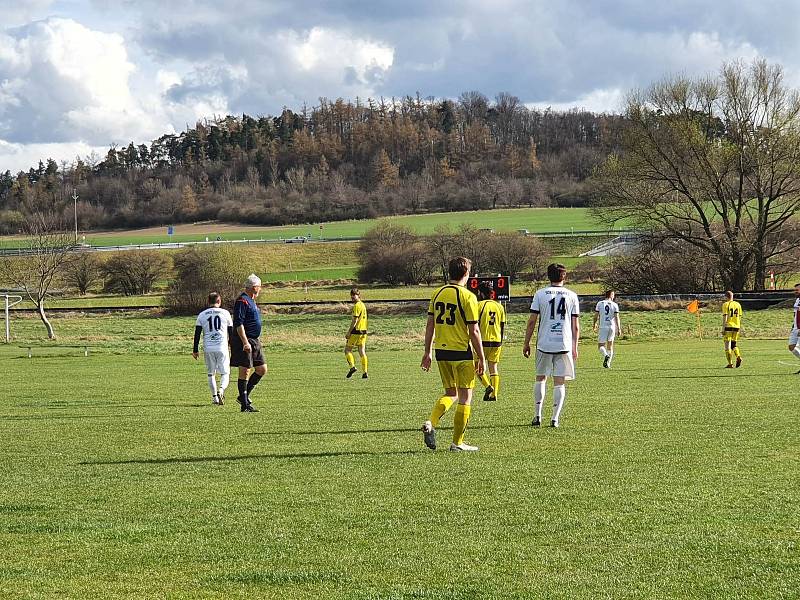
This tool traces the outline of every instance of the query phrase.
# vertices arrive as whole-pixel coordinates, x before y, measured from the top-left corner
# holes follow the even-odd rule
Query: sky
[[[415,96],[456,99],[464,91],[478,90],[492,99],[498,92],[510,92],[530,107],[583,108],[598,112],[620,112],[626,93],[673,74],[702,75],[716,72],[725,61],[763,58],[783,66],[790,85],[800,85],[800,2],[794,0],[674,0],[659,3],[643,0],[421,0],[357,2],[347,0],[0,0],[0,172],[25,170],[48,158],[69,163],[93,153],[103,156],[111,144],[146,143],[166,133],[177,133],[200,120],[228,114],[275,115],[285,107],[297,110],[320,99]]]

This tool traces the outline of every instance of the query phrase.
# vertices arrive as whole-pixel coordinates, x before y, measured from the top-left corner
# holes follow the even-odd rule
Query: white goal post
[[[5,333],[5,342],[10,343],[10,308],[20,303],[23,299],[23,297],[18,295],[0,294],[0,298],[3,298],[4,302]]]

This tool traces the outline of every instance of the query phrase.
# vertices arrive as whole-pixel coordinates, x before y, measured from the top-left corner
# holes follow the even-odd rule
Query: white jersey
[[[599,329],[616,329],[616,316],[619,312],[619,306],[613,301],[609,299],[605,299],[598,302],[596,306],[595,311],[599,313]]]
[[[557,353],[568,352],[572,350],[572,318],[579,316],[579,303],[578,296],[570,290],[562,286],[551,286],[538,290],[533,297],[530,312],[539,313],[537,340],[537,349],[546,353]]]
[[[792,329],[796,331],[800,331],[800,298],[797,298],[794,304],[794,316]]]
[[[233,322],[232,317],[228,310],[215,307],[204,310],[199,314],[195,325],[202,327],[203,333],[203,348],[204,352],[214,351],[215,352],[228,352],[228,328],[233,326]]]

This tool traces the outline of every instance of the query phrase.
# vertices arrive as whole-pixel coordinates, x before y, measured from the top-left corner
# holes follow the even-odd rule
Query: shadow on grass
[[[645,377],[631,377],[630,379],[644,380],[651,379],[693,379],[716,378],[727,378],[734,379],[738,376],[733,373],[713,373],[715,374],[695,375],[653,375]],[[785,375],[785,373],[757,373],[759,374],[748,373],[747,378],[762,377],[773,378],[781,375]]]
[[[273,436],[304,435],[347,435],[362,434],[385,433],[420,433],[421,429],[419,426],[415,428],[397,428],[375,429],[365,429],[318,431],[273,431],[251,432],[246,435],[254,436]],[[530,423],[516,423],[507,425],[480,425],[470,426],[468,430],[486,430],[505,429],[525,427],[530,428]],[[436,431],[450,430],[453,427],[447,426],[439,426]]]
[[[181,457],[144,459],[135,459],[112,461],[82,461],[77,464],[86,466],[101,465],[163,464],[197,463],[204,462],[221,462],[264,459],[270,460],[291,459],[306,459],[340,457],[357,456],[398,456],[420,454],[428,452],[424,450],[408,450],[406,451],[387,451],[381,452],[359,451],[350,451],[306,453],[289,453],[281,454],[277,453],[255,454],[236,456]]]

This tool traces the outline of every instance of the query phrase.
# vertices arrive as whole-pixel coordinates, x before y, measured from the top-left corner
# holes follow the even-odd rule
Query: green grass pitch
[[[3,348],[0,475],[0,597],[461,599],[594,598],[793,598],[800,586],[798,412],[796,367],[782,337],[789,310],[750,313],[750,335],[779,337],[742,340],[744,368],[725,371],[720,339],[694,340],[692,316],[678,313],[633,313],[622,315],[633,335],[619,346],[613,369],[603,370],[593,342],[582,343],[577,380],[570,384],[560,430],[530,429],[532,365],[520,352],[525,315],[512,315],[499,403],[476,403],[466,440],[482,447],[474,456],[426,450],[418,429],[440,391],[438,374],[419,371],[422,317],[375,317],[370,324],[370,380],[347,380],[340,347],[347,315],[269,316],[266,320],[269,373],[253,395],[258,414],[240,414],[230,387],[226,407],[211,406],[202,365],[189,357],[193,319],[124,317],[55,318],[60,344],[92,344],[88,359],[76,348],[39,346],[30,360],[20,347],[41,335],[35,319],[14,320],[15,345]],[[448,446],[452,415],[445,416],[439,446]]]

